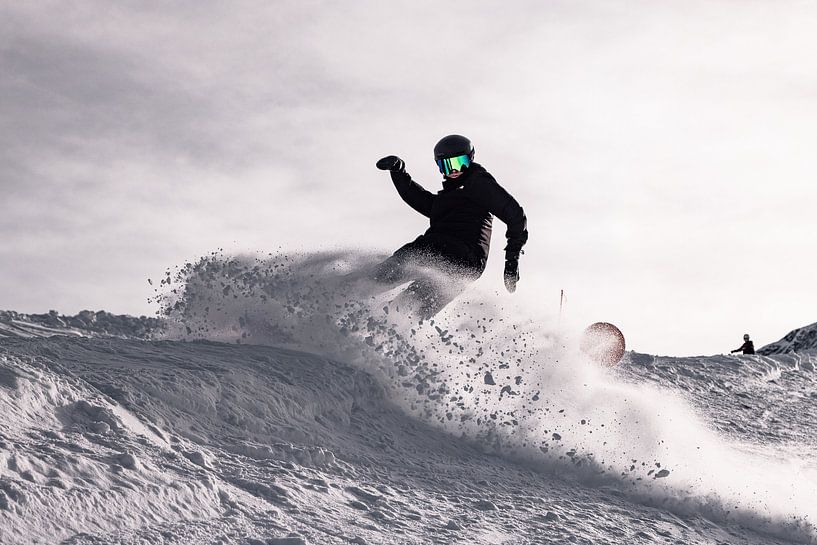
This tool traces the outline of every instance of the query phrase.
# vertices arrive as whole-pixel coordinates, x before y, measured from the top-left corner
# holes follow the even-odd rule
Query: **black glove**
[[[507,290],[511,293],[515,292],[516,288],[516,285],[520,278],[518,264],[518,256],[506,256],[504,271],[504,282]]]
[[[381,159],[377,161],[376,166],[377,168],[382,170],[397,171],[403,171],[405,167],[403,160],[396,156],[391,155]]]

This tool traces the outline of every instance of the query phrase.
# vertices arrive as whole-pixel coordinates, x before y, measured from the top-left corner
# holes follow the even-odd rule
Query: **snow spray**
[[[393,402],[411,415],[478,444],[487,451],[590,486],[608,487],[633,499],[682,514],[697,514],[716,520],[733,521],[771,535],[806,541],[817,541],[813,522],[817,516],[817,469],[782,448],[763,453],[717,432],[707,416],[685,399],[684,392],[628,379],[620,369],[606,369],[592,363],[579,349],[578,342],[557,325],[559,317],[530,316],[509,307],[507,298],[471,286],[432,319],[422,320],[400,294],[406,285],[382,285],[370,279],[373,266],[386,257],[351,251],[230,257],[215,253],[167,274],[159,301],[170,324],[168,338],[276,345],[313,353],[349,363],[381,379]]]

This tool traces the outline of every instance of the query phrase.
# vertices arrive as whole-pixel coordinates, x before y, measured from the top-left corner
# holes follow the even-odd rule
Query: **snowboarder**
[[[753,342],[750,339],[749,334],[744,334],[743,338],[744,342],[742,346],[736,349],[731,351],[730,353],[742,352],[744,354],[755,354]]]
[[[398,249],[393,255],[375,268],[375,278],[382,282],[395,283],[415,279],[408,289],[420,303],[420,314],[426,318],[434,315],[456,296],[433,279],[412,277],[419,266],[442,271],[449,277],[472,282],[480,277],[486,265],[489,251],[493,215],[507,224],[505,254],[504,281],[508,292],[514,292],[519,278],[518,260],[528,237],[526,216],[521,206],[482,166],[474,162],[474,147],[469,139],[460,135],[450,135],[441,139],[434,148],[434,158],[443,177],[443,188],[435,194],[418,185],[406,171],[404,161],[393,154],[376,161],[377,168],[390,171],[392,180],[401,198],[412,208],[430,219],[430,227],[423,235]]]

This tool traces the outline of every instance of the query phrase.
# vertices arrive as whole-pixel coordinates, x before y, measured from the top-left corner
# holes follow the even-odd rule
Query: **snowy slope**
[[[166,299],[168,331],[165,341],[113,337],[5,337],[0,344],[0,543],[240,543],[441,543],[816,543],[817,484],[811,416],[817,399],[814,354],[665,359],[631,352],[617,370],[604,370],[584,361],[568,337],[532,320],[510,320],[489,294],[469,293],[432,322],[418,323],[396,308],[393,292],[379,292],[359,277],[369,259],[315,255],[266,260],[212,258],[181,270],[178,296]]]
[[[456,438],[407,416],[386,400],[384,389],[370,375],[317,356],[269,347],[99,339],[54,338],[4,341],[0,353],[0,401],[3,413],[0,485],[0,535],[2,543],[145,543],[302,543],[562,543],[571,538],[580,543],[652,543],[665,538],[682,543],[776,543],[780,541],[746,528],[746,518],[729,522],[722,504],[710,512],[684,513],[638,501],[613,484],[582,485],[496,453],[492,445]],[[755,438],[769,431],[767,427],[749,428],[749,422],[719,423],[724,432]],[[655,360],[642,365],[650,371],[693,368],[703,362]],[[748,376],[754,379],[764,365],[786,369],[792,380],[803,380],[788,362],[766,359]],[[765,531],[797,536],[797,528],[779,522],[780,526],[757,525]],[[670,382],[679,375],[676,370],[654,380]],[[770,414],[767,423],[788,415]]]
[[[800,352],[810,350],[817,350],[817,322],[791,331],[779,341],[766,345],[757,351],[758,353],[766,355],[787,353],[792,352]]]

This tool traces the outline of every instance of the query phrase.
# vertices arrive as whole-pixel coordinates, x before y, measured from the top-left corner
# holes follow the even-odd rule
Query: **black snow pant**
[[[420,318],[427,319],[435,315],[458,295],[461,288],[480,277],[485,267],[486,261],[479,253],[456,239],[431,233],[423,235],[398,249],[394,254],[375,268],[374,277],[377,281],[394,285],[413,280],[404,293],[419,305]],[[454,282],[441,282],[441,278],[422,274],[422,268],[429,268],[444,273],[445,277],[451,278]]]

